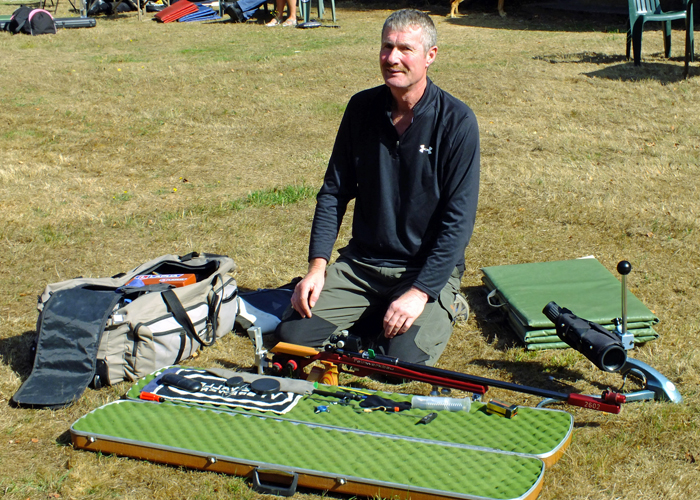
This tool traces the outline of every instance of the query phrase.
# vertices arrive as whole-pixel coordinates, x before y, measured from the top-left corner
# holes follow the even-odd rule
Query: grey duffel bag
[[[165,255],[150,261],[126,273],[109,278],[78,278],[48,285],[38,300],[39,313],[34,363],[31,374],[11,400],[18,406],[59,408],[74,402],[89,385],[96,388],[126,380],[134,381],[162,367],[179,363],[232,330],[237,314],[237,283],[229,273],[236,269],[233,260],[226,256],[194,253],[185,256]],[[194,275],[194,283],[175,287],[170,283],[179,281],[178,275]],[[164,277],[165,283],[147,284],[140,280],[144,275]]]

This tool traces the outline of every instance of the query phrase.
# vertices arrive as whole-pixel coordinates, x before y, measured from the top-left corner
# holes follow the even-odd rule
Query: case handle
[[[292,496],[296,491],[298,480],[298,474],[294,472],[281,471],[272,469],[263,469],[256,467],[253,472],[253,489],[261,493],[268,494],[273,494],[283,496]],[[267,474],[272,474],[291,478],[291,483],[287,486],[277,484],[263,483],[260,479],[259,473],[261,472]]]
[[[490,306],[495,308],[499,308],[505,306],[503,305],[507,305],[505,303],[495,302],[491,299],[495,299],[498,300],[498,298],[497,294],[498,290],[497,289],[493,289],[492,291],[488,293],[487,297],[487,301]]]

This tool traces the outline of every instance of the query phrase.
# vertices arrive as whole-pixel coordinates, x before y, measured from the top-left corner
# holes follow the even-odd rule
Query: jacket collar
[[[431,79],[427,77],[426,87],[423,95],[419,101],[413,108],[414,118],[429,110],[433,109],[431,104],[434,99],[437,87],[432,83]],[[388,115],[390,116],[393,97],[391,91],[387,85],[382,85],[386,94],[385,100],[385,104]]]

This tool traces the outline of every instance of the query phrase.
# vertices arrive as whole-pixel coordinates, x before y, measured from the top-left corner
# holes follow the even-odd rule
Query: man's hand
[[[325,282],[325,273],[327,262],[324,258],[315,258],[310,261],[308,271],[306,275],[295,287],[291,300],[292,307],[300,314],[302,318],[310,318],[312,315],[311,311],[318,299]]]
[[[384,336],[391,339],[397,335],[405,333],[412,325],[415,320],[422,312],[429,298],[427,294],[416,287],[414,286],[391,303],[384,317],[383,323],[384,327]]]

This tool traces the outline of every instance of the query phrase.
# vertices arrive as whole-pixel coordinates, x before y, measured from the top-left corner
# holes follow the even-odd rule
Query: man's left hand
[[[384,327],[384,336],[391,339],[397,335],[405,333],[412,325],[416,318],[418,318],[424,309],[429,297],[425,292],[415,287],[411,287],[408,291],[403,294],[391,303],[384,317],[383,323]]]

